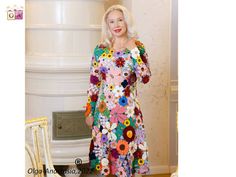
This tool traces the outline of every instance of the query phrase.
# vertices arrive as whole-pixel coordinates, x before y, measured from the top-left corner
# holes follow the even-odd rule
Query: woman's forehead
[[[123,17],[123,13],[121,11],[117,10],[115,10],[111,11],[108,15],[108,19],[107,17],[108,20],[119,18],[122,18]]]

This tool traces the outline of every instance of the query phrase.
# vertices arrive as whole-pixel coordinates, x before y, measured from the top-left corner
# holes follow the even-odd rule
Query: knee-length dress
[[[116,51],[101,45],[96,46],[91,62],[90,71],[90,82],[88,92],[88,101],[86,105],[86,109],[85,116],[92,116],[94,120],[92,127],[92,136],[89,153],[89,158],[90,168],[99,172],[103,175],[113,174],[114,175],[123,177],[127,176],[128,177],[135,173],[142,174],[149,174],[148,159],[148,150],[145,133],[142,114],[137,96],[137,82],[139,81],[144,84],[148,83],[151,74],[148,62],[148,57],[143,44],[139,41],[135,41],[137,47],[131,50],[126,49],[124,50]]]

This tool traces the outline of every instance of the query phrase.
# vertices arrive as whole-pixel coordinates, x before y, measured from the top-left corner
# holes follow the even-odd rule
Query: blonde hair
[[[137,33],[134,28],[133,19],[133,18],[130,12],[124,6],[118,5],[114,5],[110,7],[109,7],[103,16],[102,23],[102,30],[101,43],[107,47],[111,47],[112,43],[112,35],[108,27],[107,20],[107,16],[108,18],[109,13],[115,10],[117,10],[123,13],[124,19],[127,25],[127,32],[128,38],[136,37],[137,39]]]

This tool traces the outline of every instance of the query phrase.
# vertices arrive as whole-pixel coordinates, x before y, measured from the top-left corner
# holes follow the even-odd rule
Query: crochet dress
[[[89,153],[89,158],[90,168],[99,172],[103,175],[113,174],[114,175],[123,177],[127,176],[128,177],[135,173],[142,174],[146,174],[149,172],[148,161],[148,148],[147,146],[142,114],[137,97],[137,80],[145,84],[148,83],[151,73],[149,67],[147,54],[143,44],[139,41],[135,41],[137,47],[131,50],[126,49],[118,51],[113,50],[101,45],[96,46],[91,62],[90,73],[90,82],[88,92],[88,101],[86,105],[86,109],[85,116],[91,116],[95,119],[92,126],[92,136]]]

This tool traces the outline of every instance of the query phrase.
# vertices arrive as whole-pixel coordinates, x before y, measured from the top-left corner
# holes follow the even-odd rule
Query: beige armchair
[[[47,117],[42,117],[38,118],[34,118],[29,120],[26,120],[25,125],[25,131],[29,131],[31,133],[32,137],[32,142],[26,142],[25,145],[26,166],[25,168],[26,172],[25,176],[28,177],[45,177],[43,176],[50,177],[61,177],[56,171],[54,168],[51,157],[50,150],[48,134],[48,124]],[[42,159],[41,152],[43,152],[44,161],[46,169],[46,171],[44,175],[43,167],[43,163]],[[39,146],[41,141],[43,146]],[[32,146],[28,145],[32,143]],[[43,147],[43,149],[39,149]],[[38,135],[41,134],[41,136]],[[41,139],[39,138],[42,137]]]

